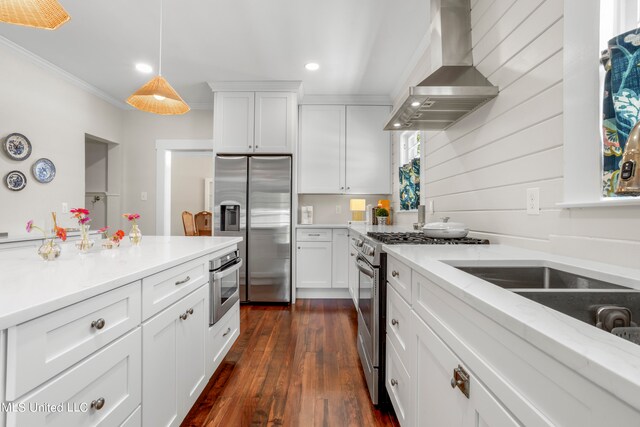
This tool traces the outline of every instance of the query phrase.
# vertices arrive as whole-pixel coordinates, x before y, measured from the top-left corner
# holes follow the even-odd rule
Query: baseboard
[[[349,292],[348,288],[333,288],[329,289],[321,288],[320,289],[314,288],[296,288],[296,299],[351,299],[351,296]]]

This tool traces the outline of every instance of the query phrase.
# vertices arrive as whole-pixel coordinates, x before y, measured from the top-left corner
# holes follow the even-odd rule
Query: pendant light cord
[[[162,74],[162,40],[163,18],[163,0],[160,0],[160,34],[159,41],[160,39],[159,48],[159,71],[158,75],[161,76]]]

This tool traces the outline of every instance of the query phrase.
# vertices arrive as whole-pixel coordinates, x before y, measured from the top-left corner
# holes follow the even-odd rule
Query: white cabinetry
[[[208,324],[207,311],[209,296],[207,286],[202,286],[198,290],[184,298],[143,324],[143,365],[142,380],[144,392],[142,405],[144,426],[178,426],[207,383],[205,356],[206,328]]]
[[[332,194],[391,194],[391,146],[389,133],[383,130],[390,108],[386,106],[303,105],[300,109],[299,178],[298,185],[299,193]]]
[[[291,153],[294,144],[297,120],[297,109],[296,94],[291,92],[214,92],[214,152],[219,153]]]
[[[354,305],[357,309],[358,299],[358,285],[359,275],[358,270],[356,264],[356,250],[352,247],[351,243],[355,238],[351,231],[349,231],[348,255],[348,273],[349,291],[354,303]]]
[[[298,288],[331,288],[332,284],[332,272],[331,268],[332,256],[332,241],[319,242],[297,241],[297,271],[296,280]]]
[[[332,234],[332,287],[337,288],[349,288],[348,278],[349,249],[348,230],[346,229],[333,229]]]

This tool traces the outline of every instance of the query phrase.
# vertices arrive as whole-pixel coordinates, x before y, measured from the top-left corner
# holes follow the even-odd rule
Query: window
[[[636,65],[640,56],[640,3],[636,0],[600,0],[600,34],[599,45],[601,50],[600,87],[601,101],[599,107],[602,120],[602,198],[616,197],[615,191],[617,184],[623,153],[629,133],[640,118],[640,71]]]
[[[400,155],[399,180],[399,191],[400,211],[416,210],[420,202],[420,153],[421,133],[418,131],[409,131],[401,133],[400,142]]]

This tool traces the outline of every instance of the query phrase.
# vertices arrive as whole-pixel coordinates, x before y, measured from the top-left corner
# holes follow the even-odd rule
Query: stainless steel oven
[[[239,251],[236,250],[232,252],[210,261],[210,326],[214,324],[221,319],[224,315],[239,299],[240,275],[240,269],[243,264],[243,260],[239,256]]]

